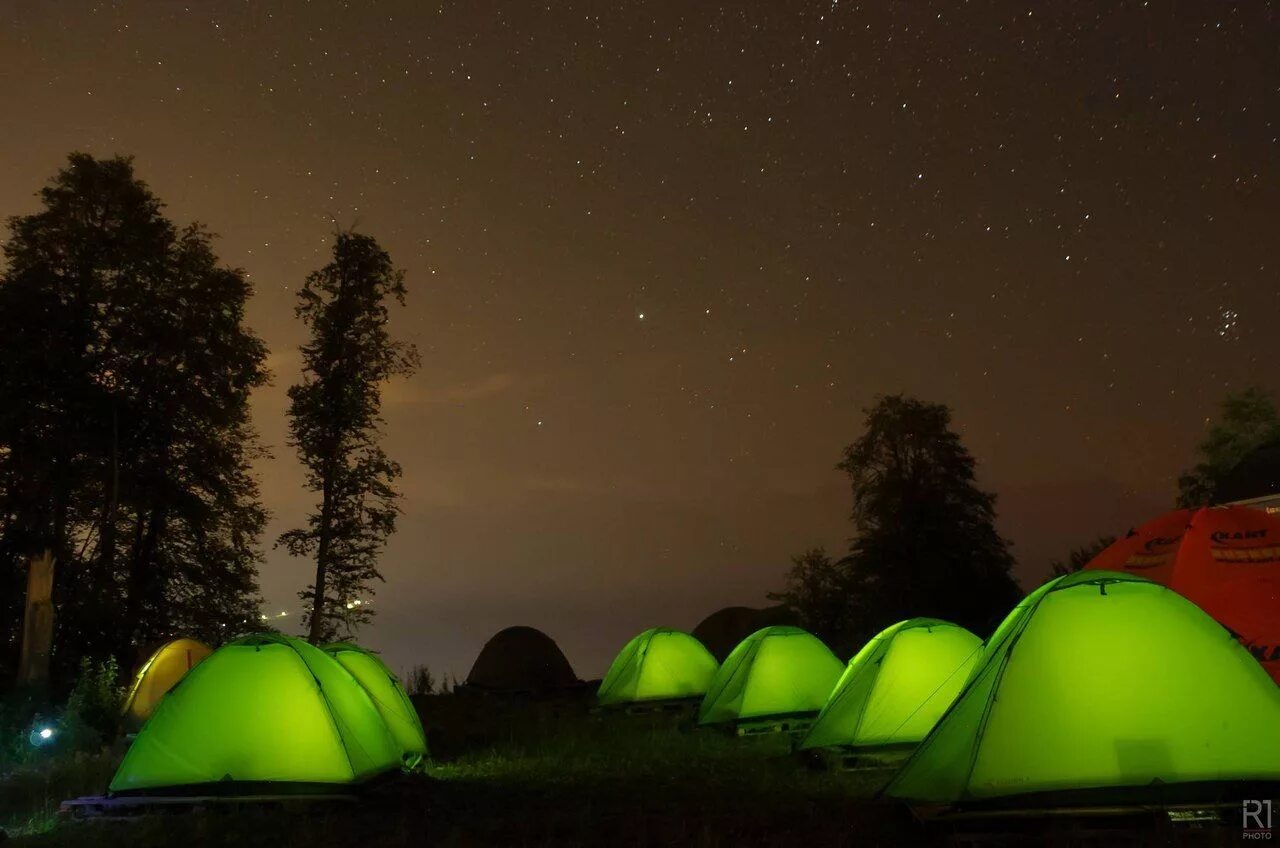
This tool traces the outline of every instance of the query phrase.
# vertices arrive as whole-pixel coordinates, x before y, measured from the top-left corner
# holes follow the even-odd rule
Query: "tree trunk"
[[[112,424],[111,463],[109,471],[109,478],[106,482],[107,496],[103,509],[99,537],[100,541],[99,548],[98,568],[101,575],[111,575],[115,574],[117,543],[117,530],[116,526],[119,498],[118,415],[116,401],[112,400]]]
[[[23,627],[21,653],[17,681],[19,687],[44,687],[47,682],[52,644],[54,613],[52,598],[53,574],[55,560],[51,549],[46,548],[41,554],[31,556],[29,560],[26,603]]]
[[[154,604],[156,599],[149,597],[148,584],[153,578],[154,565],[152,561],[157,539],[164,522],[163,510],[154,507],[148,514],[139,511],[135,528],[135,545],[129,562],[124,609],[124,625],[121,630],[122,638],[118,656],[122,663],[131,662],[138,645],[149,637],[142,625],[143,613],[149,602]]]
[[[316,571],[308,640],[313,644],[318,645],[324,640],[323,621],[327,585],[328,560],[331,541],[333,470],[333,464],[328,462],[323,483],[321,517],[317,547]]]

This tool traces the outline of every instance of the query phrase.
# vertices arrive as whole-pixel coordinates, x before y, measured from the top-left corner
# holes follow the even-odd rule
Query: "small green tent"
[[[228,643],[199,664],[166,694],[127,752],[109,788],[112,793],[146,792],[163,788],[166,792],[240,790],[266,783],[319,788],[356,783],[401,766],[400,749],[370,696],[344,667],[321,650],[301,640],[277,634],[257,634]]]
[[[754,720],[803,719],[797,726],[787,729],[802,729],[826,702],[842,671],[842,663],[819,639],[802,629],[788,626],[774,626],[761,629],[749,636],[732,651],[715,675],[701,705],[698,718],[701,725],[740,724]]]
[[[614,660],[601,684],[597,695],[598,703],[604,707],[640,702],[700,698],[705,695],[718,666],[716,660],[700,642],[689,634],[669,628],[654,628],[645,631],[630,640]]]
[[[916,618],[894,624],[873,638],[850,662],[830,698],[804,740],[801,748],[846,747],[860,750],[910,748],[923,739],[960,692],[980,654],[981,641],[966,629],[937,619]]]
[[[1052,581],[1025,598],[992,635],[963,692],[887,788],[884,794],[907,801],[972,806],[1004,806],[1134,801],[1138,799],[1199,801],[1208,784],[1280,781],[1280,690],[1250,654],[1207,614],[1171,590],[1135,575],[1085,570]]]
[[[696,625],[691,634],[703,644],[719,662],[723,662],[736,646],[757,630],[771,626],[793,626],[800,623],[796,614],[785,605],[776,605],[765,608],[727,607],[713,612]]]
[[[425,736],[417,711],[397,678],[377,655],[352,643],[340,642],[323,646],[322,650],[334,658],[356,679],[369,695],[400,747],[403,765],[408,768],[416,767],[427,753]]]

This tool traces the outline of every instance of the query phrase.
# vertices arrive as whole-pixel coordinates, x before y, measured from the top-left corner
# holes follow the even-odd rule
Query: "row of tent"
[[[417,712],[397,679],[376,655],[348,642],[316,647],[300,639],[272,633],[246,636],[213,651],[186,639],[167,644],[153,655],[136,678],[125,705],[128,716],[146,719],[109,785],[113,794],[192,791],[243,791],[256,785],[287,783],[299,788],[354,784],[391,771],[415,769],[426,754],[425,737]]]
[[[1056,579],[1026,597],[985,642],[956,625],[928,618],[897,623],[874,638],[845,666],[815,637],[795,627],[766,627],[744,640],[720,666],[692,636],[660,627],[638,635],[620,652],[602,683],[597,696],[602,707],[626,707],[647,702],[700,697],[698,724],[749,727],[765,723],[784,729],[806,728],[801,748],[830,748],[903,759],[884,795],[916,803],[957,803],[1119,795],[1158,788],[1163,799],[1180,790],[1201,791],[1204,784],[1280,781],[1280,690],[1255,658],[1213,618],[1173,590],[1137,575],[1089,569]]]
[[[541,630],[527,626],[513,626],[502,629],[484,644],[465,679],[466,687],[480,691],[503,694],[543,694],[575,688],[583,684],[556,642]],[[784,607],[777,606],[760,609],[734,606],[721,609],[708,616],[693,629],[692,634],[718,661],[723,660],[747,635],[768,626],[796,623],[796,616]]]
[[[1236,636],[1276,681],[1280,683],[1280,517],[1263,510],[1240,506],[1174,510],[1138,527],[1100,553],[1084,568],[1140,575],[1171,588],[1199,606]],[[580,682],[552,638],[530,627],[516,627],[502,631],[486,644],[467,678],[468,686],[495,691],[534,691],[566,688]],[[769,626],[800,623],[784,606],[757,610],[730,606],[707,617],[691,632],[720,662],[749,634]]]
[[[661,628],[644,632],[625,645],[602,682],[597,696],[603,708],[698,698],[700,724],[805,732],[800,747],[906,757],[887,794],[915,801],[939,802],[1188,783],[1280,779],[1280,690],[1267,675],[1280,668],[1280,520],[1260,511],[1238,508],[1175,512],[1130,533],[1077,573],[1052,582],[1025,598],[986,642],[955,625],[933,619],[912,619],[887,628],[844,664],[816,637],[781,621],[780,612],[730,608],[707,619],[698,629],[714,650],[687,633]],[[396,678],[375,655],[347,643],[318,647],[279,634],[240,638],[213,652],[192,640],[176,640],[152,655],[135,680],[125,710],[141,730],[111,784],[112,792],[263,782],[326,785],[351,783],[420,762],[427,748],[418,715]],[[534,679],[565,686],[579,682],[553,640],[532,628],[507,628],[488,642],[467,679],[474,688],[518,692]],[[749,624],[763,625],[729,651],[725,636]]]

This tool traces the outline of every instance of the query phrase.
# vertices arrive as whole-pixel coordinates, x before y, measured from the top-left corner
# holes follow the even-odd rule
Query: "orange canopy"
[[[1231,631],[1280,684],[1280,518],[1260,510],[1236,506],[1176,510],[1141,526],[1100,553],[1084,567],[1133,573],[1166,585],[1193,602]]]

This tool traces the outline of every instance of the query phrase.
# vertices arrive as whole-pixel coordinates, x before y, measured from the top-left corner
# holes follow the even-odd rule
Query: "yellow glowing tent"
[[[164,695],[197,664],[212,653],[211,649],[199,641],[188,638],[178,638],[162,645],[139,669],[135,675],[124,706],[124,713],[128,723],[139,726],[149,718]]]

